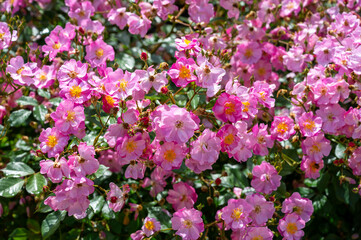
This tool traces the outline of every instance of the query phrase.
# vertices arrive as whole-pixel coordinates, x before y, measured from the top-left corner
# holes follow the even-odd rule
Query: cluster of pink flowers
[[[249,174],[251,189],[244,197],[240,192],[217,211],[216,224],[221,230],[232,230],[232,239],[272,239],[274,234],[267,224],[278,218],[278,231],[284,239],[302,239],[303,231],[313,212],[312,201],[295,192],[278,207],[280,215],[276,211],[274,196],[281,184],[281,170],[286,161],[282,150],[292,148],[295,152],[300,148],[300,166],[305,178],[317,179],[327,162],[323,160],[331,154],[333,137],[345,136],[345,142],[361,138],[361,85],[359,79],[361,72],[361,20],[352,12],[341,12],[337,6],[327,10],[327,17],[317,11],[297,25],[295,32],[289,27],[270,28],[276,17],[285,18],[298,15],[311,1],[289,0],[260,0],[255,14],[247,16],[241,24],[232,26],[221,33],[208,25],[216,16],[215,7],[209,0],[185,0],[185,9],[179,10],[175,0],[156,0],[149,2],[124,3],[119,1],[81,1],[67,0],[68,15],[73,20],[62,27],[56,26],[45,39],[45,45],[35,46],[44,62],[31,52],[27,63],[20,54],[8,60],[5,75],[10,76],[14,84],[35,89],[57,88],[53,95],[61,98],[61,102],[52,109],[45,122],[51,126],[40,131],[39,141],[40,155],[45,159],[40,161],[40,172],[57,185],[44,202],[54,210],[64,210],[78,219],[84,218],[90,203],[89,197],[94,191],[94,175],[101,164],[107,166],[112,173],[120,173],[128,181],[143,180],[139,186],[155,199],[160,196],[169,206],[172,228],[182,239],[197,240],[206,229],[202,211],[195,209],[198,197],[196,184],[179,177],[179,171],[186,168],[209,186],[214,183],[203,179],[203,173],[213,169],[222,155],[242,164],[260,159]],[[192,23],[200,30],[175,39],[175,62],[168,65],[150,66],[143,56],[144,68],[131,71],[109,67],[118,52],[104,38],[104,23],[92,17],[99,14],[121,30],[128,28],[129,33],[145,37],[156,18],[166,21],[171,15],[186,9]],[[122,210],[131,191],[127,183],[120,187],[111,181],[105,195],[110,209],[117,213]],[[132,239],[144,239],[161,231],[161,223],[150,215],[144,219],[142,228],[131,235]],[[352,170],[354,175],[361,176],[361,147],[357,140],[343,166]],[[11,31],[7,23],[0,22],[0,51],[8,49],[17,38],[17,31]],[[227,11],[228,18],[239,20],[241,3],[234,0],[220,0],[220,7]],[[175,102],[174,84],[178,91],[185,89],[195,95],[184,105]],[[26,5],[26,1],[7,1],[0,3],[1,8],[14,13]],[[99,123],[101,129],[95,138],[89,138],[88,121]],[[193,107],[191,103],[196,94],[203,95],[205,104]],[[289,105],[283,109],[275,101],[282,97],[286,98]],[[0,124],[7,111],[5,107],[0,106]],[[282,47],[278,42],[293,40],[293,44]],[[349,9],[361,8],[361,3],[351,5],[347,0]],[[16,100],[9,98],[6,104],[12,108]],[[154,100],[148,97],[152,93],[162,96]],[[14,89],[1,86],[8,93]],[[134,212],[138,204],[130,203]],[[45,6],[49,1],[37,1]],[[287,72],[287,76],[281,76],[280,72]],[[165,189],[170,181],[172,188]],[[291,87],[291,91],[286,90],[285,86]]]

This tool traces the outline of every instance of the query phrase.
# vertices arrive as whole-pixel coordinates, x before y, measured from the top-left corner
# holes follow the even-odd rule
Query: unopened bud
[[[164,62],[163,61],[160,65],[160,69],[165,70],[169,69],[169,67],[168,63]]]
[[[147,61],[148,60],[148,56],[146,52],[142,52],[140,56],[140,57],[143,61]]]
[[[213,199],[212,198],[208,196],[207,198],[207,202],[210,207],[213,203]]]
[[[208,187],[204,185],[202,185],[201,190],[203,192],[207,192],[208,191]]]
[[[167,94],[169,90],[167,90],[169,89],[165,86],[161,88],[161,92],[164,94]]]

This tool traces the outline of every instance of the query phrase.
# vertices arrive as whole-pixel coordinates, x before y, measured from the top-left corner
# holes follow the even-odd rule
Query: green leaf
[[[22,109],[15,111],[11,113],[8,122],[9,122],[11,127],[15,127],[19,126],[24,125],[25,121],[27,120],[31,113],[31,111],[23,109]]]
[[[108,169],[110,168],[108,167],[107,167],[101,164],[95,174],[94,174],[96,178],[99,178],[104,175],[104,174],[107,170]]]
[[[50,99],[51,95],[49,92],[44,89],[38,89],[37,91],[39,96],[41,96],[45,98]]]
[[[8,198],[13,197],[20,191],[24,183],[24,180],[17,178],[3,178],[1,179],[0,180],[0,196]]]
[[[38,105],[38,101],[34,98],[27,96],[24,96],[20,97],[17,101],[18,104],[25,106],[31,105],[32,106],[36,106]]]
[[[9,235],[9,239],[14,240],[27,240],[28,238],[28,231],[24,228],[17,228]]]
[[[41,233],[44,239],[49,237],[56,231],[59,226],[61,221],[65,218],[66,212],[67,211],[57,211],[49,214],[47,216],[43,221],[41,227]]]
[[[45,178],[42,174],[38,173],[33,175],[28,179],[26,186],[26,190],[31,194],[38,194],[42,192],[45,185],[47,185],[47,182]]]
[[[96,196],[91,200],[90,201],[90,205],[96,215],[98,213],[102,210],[102,208],[105,202],[104,198],[101,194],[100,196]]]
[[[43,105],[39,105],[34,108],[33,114],[36,120],[43,122],[45,121],[45,117],[48,112],[47,108]]]
[[[7,164],[7,165],[4,169],[0,170],[8,177],[20,177],[29,175],[34,173],[33,169],[31,168],[26,164],[22,162],[11,162]]]
[[[345,146],[341,144],[337,144],[336,148],[335,149],[335,156],[338,158],[344,158],[345,156],[345,152],[346,148]]]
[[[64,99],[57,97],[59,98],[53,98],[48,101],[54,105],[54,106],[58,106],[63,100]]]

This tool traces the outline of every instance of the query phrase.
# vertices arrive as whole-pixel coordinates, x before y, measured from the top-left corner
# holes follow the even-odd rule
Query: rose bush
[[[361,232],[361,108],[361,24],[359,0],[331,0],[327,1],[285,0],[238,1],[234,0],[177,0],[99,1],[4,0],[0,2],[0,217],[1,239],[233,239],[358,239]]]

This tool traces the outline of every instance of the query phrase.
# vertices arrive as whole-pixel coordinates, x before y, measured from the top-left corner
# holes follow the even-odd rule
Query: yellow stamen
[[[283,134],[288,131],[288,125],[284,122],[282,122],[278,124],[277,128],[277,132]]]
[[[224,143],[228,145],[232,144],[234,141],[234,135],[232,134],[228,134],[224,139]]]
[[[190,71],[187,67],[183,66],[182,66],[179,71],[180,71],[179,73],[179,77],[183,79],[189,79],[191,75],[190,72]]]
[[[70,92],[71,97],[79,98],[81,96],[82,90],[80,86],[75,85],[71,87],[69,92]]]
[[[225,106],[225,113],[228,115],[233,114],[235,111],[235,104],[231,102],[226,102],[224,106]]]
[[[131,153],[135,151],[136,147],[137,147],[136,142],[132,141],[129,141],[126,145],[126,151],[129,153]]]
[[[183,223],[184,227],[186,228],[190,228],[194,225],[193,224],[190,220],[184,220]]]
[[[73,111],[67,111],[67,116],[66,120],[69,122],[73,122],[75,118],[75,112]]]
[[[58,142],[57,138],[53,135],[49,135],[51,136],[48,136],[47,140],[46,145],[52,148],[56,146]]]
[[[99,49],[95,51],[95,56],[96,54],[97,58],[101,58],[104,54],[104,50],[101,48],[99,48]]]
[[[166,161],[171,163],[175,160],[176,156],[176,153],[172,150],[167,150],[164,154],[163,156]]]
[[[187,39],[184,39],[184,43],[188,45],[190,42],[191,44],[191,41]]]
[[[286,229],[286,231],[290,234],[294,234],[296,233],[298,229],[296,223],[288,223]]]
[[[242,210],[238,208],[237,208],[235,209],[234,209],[232,214],[231,216],[234,220],[238,220],[240,219],[242,214],[243,214]]]
[[[58,43],[55,44],[51,47],[54,47],[52,48],[56,50],[60,49],[61,45]]]
[[[154,228],[154,223],[151,221],[147,221],[145,224],[145,228],[149,230],[153,230]]]
[[[128,83],[129,82],[124,79],[121,80],[119,80],[119,91],[125,91],[127,87]]]

